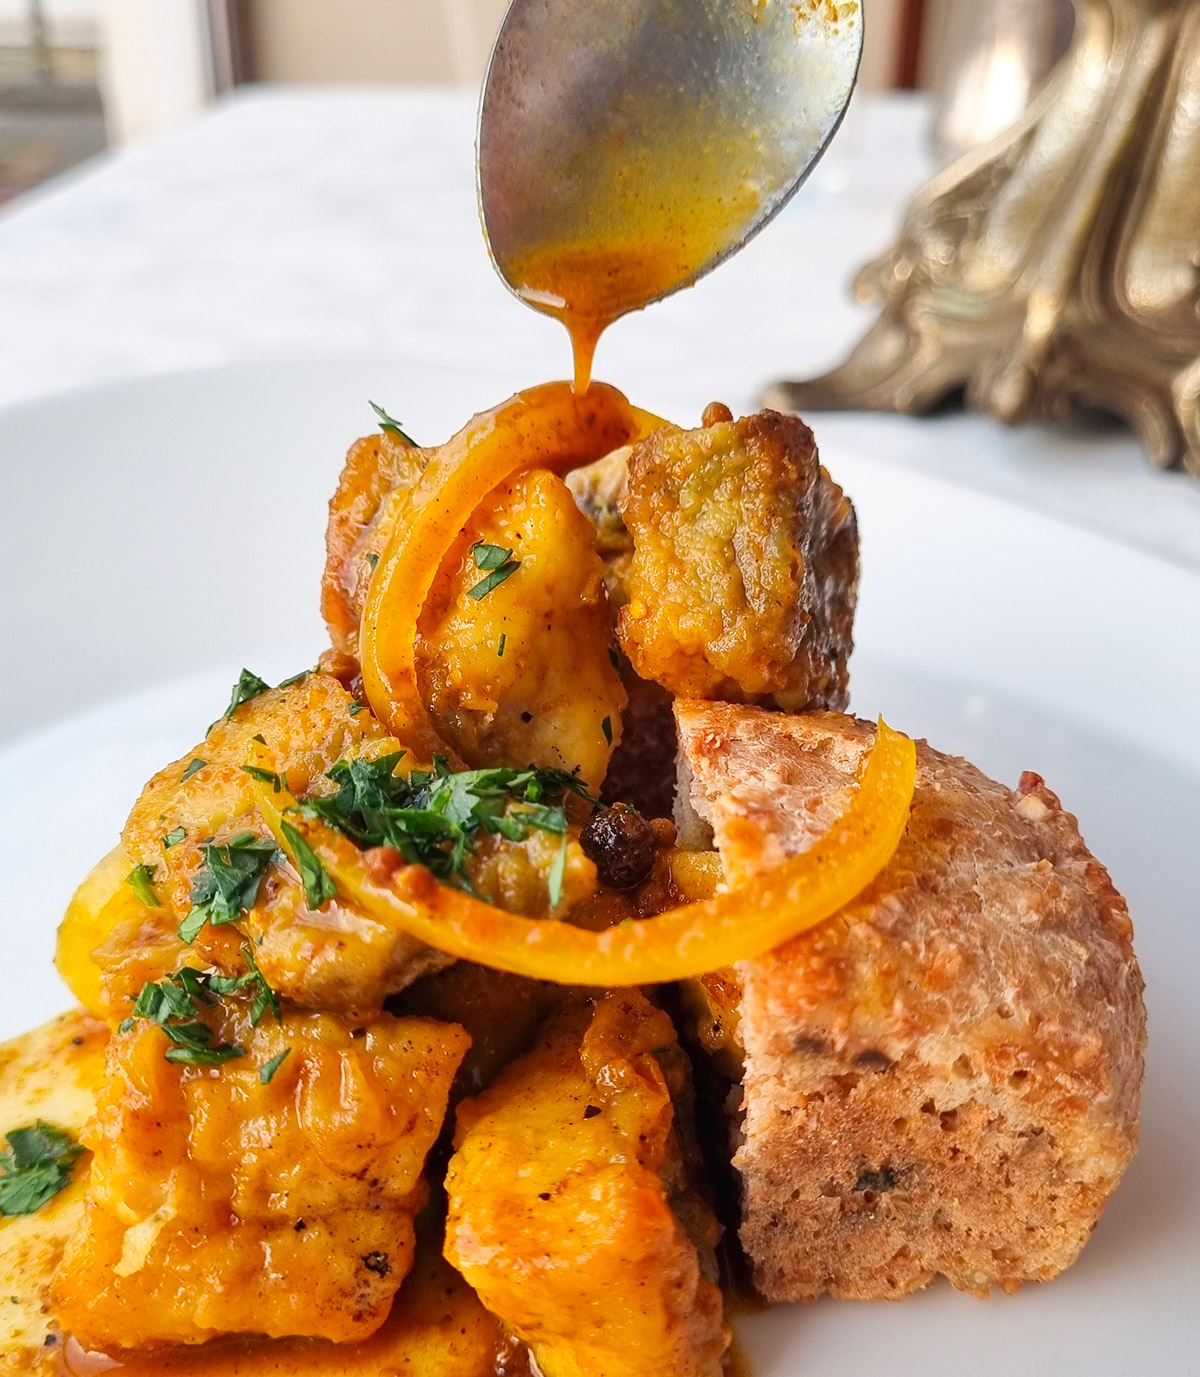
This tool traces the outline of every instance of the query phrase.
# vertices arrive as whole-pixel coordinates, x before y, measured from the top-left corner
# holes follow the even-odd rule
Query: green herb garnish
[[[557,853],[550,869],[547,882],[549,903],[552,910],[558,907],[561,899],[567,853],[567,838],[564,833]]]
[[[207,766],[207,761],[199,758],[193,758],[185,768],[180,778],[181,783],[187,780],[196,773]]]
[[[379,560],[379,555],[375,552],[368,552],[365,557],[371,569],[373,570],[377,567]]]
[[[34,1126],[12,1130],[6,1136],[8,1151],[0,1153],[0,1167],[5,1171],[0,1180],[0,1214],[9,1217],[34,1213],[68,1185],[74,1163],[85,1149],[65,1131],[39,1119]]]
[[[264,977],[255,960],[252,948],[247,945],[241,950],[248,969],[240,976],[222,976],[187,967],[160,981],[147,983],[138,996],[130,1016],[120,1024],[119,1031],[128,1032],[140,1018],[159,1025],[172,1044],[164,1055],[168,1062],[197,1066],[214,1066],[245,1056],[245,1048],[239,1043],[217,1043],[212,1029],[201,1016],[222,998],[244,993],[253,995],[250,1012],[252,1026],[256,1027],[269,1011],[279,1023],[283,1021],[279,997]]]
[[[235,713],[240,706],[269,690],[270,686],[261,678],[247,669],[243,668],[231,692],[230,702],[222,716],[218,721],[227,720]],[[210,725],[210,732],[217,723]]]
[[[193,880],[190,896],[192,910],[179,926],[179,937],[186,943],[192,943],[207,922],[215,926],[231,923],[255,905],[262,878],[279,853],[274,841],[260,839],[250,832],[243,832],[223,845],[207,844],[202,847],[203,861]]]
[[[506,633],[502,633],[498,644],[497,655],[500,659],[504,657],[506,646]]]
[[[270,1084],[276,1073],[290,1054],[292,1048],[286,1048],[268,1061],[260,1068],[259,1077],[260,1084],[265,1086]]]
[[[135,893],[141,902],[147,907],[160,907],[160,902],[152,885],[156,867],[140,864],[133,868],[125,881]]]
[[[363,709],[363,704],[356,702],[352,702],[349,706],[348,710],[350,717],[356,717]]]
[[[161,981],[147,983],[138,995],[131,1015],[119,1025],[119,1032],[128,1032],[140,1018],[159,1025],[172,1044],[163,1055],[169,1062],[198,1066],[215,1066],[246,1054],[241,1044],[216,1043],[213,1031],[198,1015],[216,1002],[210,987],[213,977],[190,967],[185,968]]]
[[[311,675],[315,671],[311,669],[306,669],[289,677],[280,682],[277,687],[281,689],[285,689],[293,686],[301,682]]]
[[[481,540],[472,545],[470,552],[478,569],[487,571],[485,577],[469,590],[469,596],[477,601],[481,600],[509,577],[520,567],[521,561],[513,559],[514,550],[487,543]]]
[[[267,1012],[271,1012],[278,1023],[282,1023],[282,1009],[278,996],[259,968],[251,946],[247,945],[242,948],[242,955],[248,969],[242,976],[230,977],[215,975],[208,977],[208,987],[213,993],[223,996],[253,989],[255,993],[251,1009],[252,1026],[257,1027]]]
[[[567,830],[565,795],[572,792],[596,804],[580,782],[565,771],[549,769],[487,769],[454,773],[443,758],[436,758],[433,770],[415,770],[405,775],[396,773],[402,752],[372,760],[354,759],[339,761],[327,776],[339,787],[332,796],[307,798],[298,805],[302,813],[328,822],[362,848],[392,845],[409,863],[425,865],[437,877],[470,889],[464,862],[479,834],[499,835],[510,841],[522,841],[535,829],[562,836]]]
[[[414,441],[405,433],[400,424],[381,407],[372,401],[368,402],[378,419],[380,428],[383,432],[401,440],[411,447],[417,447]]]
[[[275,772],[267,769],[251,765],[241,767],[243,772],[252,778],[260,782],[271,785],[274,793],[278,793],[287,788],[286,776],[281,776]]]
[[[337,895],[336,886],[304,836],[291,824],[284,820],[282,829],[299,871],[304,888],[307,903],[310,909],[317,910]]]
[[[162,841],[163,850],[167,850],[177,845],[186,839],[186,829],[181,825],[173,829],[163,836]]]

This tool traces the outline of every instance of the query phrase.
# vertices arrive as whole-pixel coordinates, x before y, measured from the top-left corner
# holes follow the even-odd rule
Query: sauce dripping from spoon
[[[534,308],[563,322],[571,339],[576,393],[585,393],[590,384],[595,347],[607,326],[697,278],[706,266],[739,243],[756,197],[742,184],[741,194],[683,203],[687,214],[680,215],[678,195],[665,187],[662,200],[630,199],[616,232],[590,240],[553,242],[513,255],[504,269],[515,293]]]

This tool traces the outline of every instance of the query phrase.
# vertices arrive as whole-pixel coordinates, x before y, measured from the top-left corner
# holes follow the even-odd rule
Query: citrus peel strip
[[[102,993],[102,972],[92,955],[109,934],[126,909],[125,896],[135,903],[139,902],[124,882],[133,864],[123,845],[118,845],[95,865],[75,891],[58,930],[55,963],[61,976],[73,994],[90,1013],[103,1017],[108,1013]]]
[[[374,714],[425,758],[446,750],[429,717],[417,684],[416,649],[419,619],[443,561],[483,501],[498,485],[529,469],[544,466],[560,476],[596,460],[666,424],[650,414],[633,407],[619,391],[602,383],[577,396],[568,383],[552,383],[528,390],[476,417],[446,444],[434,452],[376,566],[363,609],[360,634],[361,665],[366,698]]]
[[[387,883],[373,878],[354,844],[321,821],[294,812],[288,817],[316,854],[344,898],[371,917],[450,955],[519,975],[569,984],[615,987],[660,983],[697,976],[762,954],[833,916],[865,889],[886,866],[904,834],[915,784],[916,754],[914,743],[880,721],[875,743],[848,808],[814,846],[737,889],[642,920],[632,920],[596,933],[561,922],[522,918],[440,883],[423,866],[403,865]],[[281,847],[290,849],[281,824],[292,797],[262,788],[259,808]]]

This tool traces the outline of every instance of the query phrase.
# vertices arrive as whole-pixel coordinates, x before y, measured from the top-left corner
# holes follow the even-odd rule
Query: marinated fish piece
[[[745,1053],[736,1163],[744,1188],[742,1238],[761,1292],[770,1300],[901,1297],[943,1273],[957,1288],[976,1294],[1055,1276],[1073,1263],[1136,1150],[1146,1024],[1129,912],[1102,865],[1086,849],[1075,822],[1037,775],[1026,774],[1015,791],[993,782],[969,764],[919,743],[917,783],[908,830],[889,866],[840,916],[729,973],[699,995],[711,1039],[730,1066],[732,1041]],[[810,847],[846,807],[874,727],[838,713],[785,716],[728,704],[677,704],[684,774],[681,793],[713,832],[732,886]]]
[[[63,1336],[50,1300],[51,1280],[65,1245],[82,1218],[89,1159],[84,1155],[72,1164],[66,1184],[40,1208],[5,1220],[0,1228],[0,1283],[5,1301],[0,1306],[0,1373],[8,1377],[57,1377]],[[0,1140],[13,1131],[44,1121],[77,1141],[94,1110],[96,1090],[103,1076],[107,1027],[78,1009],[0,1046]]]
[[[572,771],[597,791],[620,736],[626,694],[614,665],[614,630],[604,586],[603,565],[593,546],[592,530],[559,477],[536,468],[503,483],[478,512],[444,562],[420,620],[417,661],[422,697],[442,738],[470,766],[517,762]],[[335,649],[357,658],[359,622],[374,565],[406,511],[410,493],[433,451],[410,449],[392,434],[360,440],[352,449],[331,507],[322,606]]]
[[[618,621],[620,643],[639,677],[657,682],[677,696],[757,703],[789,710],[845,706],[858,573],[857,527],[852,505],[820,465],[811,431],[798,418],[767,411],[734,422],[726,407],[713,406],[705,414],[709,423],[694,432],[665,427],[632,448],[621,512],[632,543],[626,600]]]
[[[447,557],[419,621],[417,660],[422,696],[440,734],[469,765],[530,764],[574,773],[593,791],[598,791],[620,736],[626,693],[613,662],[615,640],[600,558],[593,547],[593,532],[561,479],[544,470],[532,470],[500,486],[485,509],[480,510]]]
[[[281,997],[311,1008],[379,1008],[384,997],[424,972],[447,965],[447,959],[335,897],[320,906],[309,905],[297,871],[277,853],[256,807],[261,785],[245,768],[265,758],[296,795],[336,793],[327,773],[340,759],[400,756],[400,769],[422,763],[404,758],[405,745],[393,737],[330,675],[313,672],[290,686],[261,692],[212,725],[203,742],[150,780],[130,814],[122,837],[129,861],[149,867],[158,908],[129,915],[99,951],[110,1005],[123,1018],[122,1000],[136,994],[146,980],[174,970],[183,963],[185,947],[173,935],[194,910],[193,894],[201,871],[214,869],[212,851],[239,839],[250,846],[244,857],[228,857],[235,865],[244,860],[248,881],[242,892],[245,911],[230,924],[201,926],[194,939],[204,960],[239,970],[241,948],[252,939],[260,968]],[[158,969],[148,969],[141,957],[153,947]]]
[[[276,846],[261,814],[262,791],[277,782],[307,800],[341,797],[349,766],[382,772],[361,786],[377,805],[385,783],[423,774],[433,778],[334,678],[315,672],[291,687],[262,692],[214,725],[203,742],[152,780],[133,809],[124,831],[124,860],[144,867],[153,903],[122,882],[101,921],[85,915],[63,926],[59,960],[82,997],[98,985],[98,1010],[119,1020],[144,984],[190,961],[240,971],[244,946],[252,941],[257,964],[282,998],[309,1008],[378,1009],[385,998],[423,974],[444,968],[452,959],[415,941],[388,922],[370,916],[333,890],[318,903],[294,865]],[[542,815],[515,794],[506,796],[504,780],[463,774],[446,777],[447,806],[458,812],[477,806],[505,818],[502,833],[481,828],[470,838],[459,879],[502,907],[533,917],[561,914],[596,891],[596,871],[579,846],[577,825],[560,810],[559,798],[587,810],[562,781],[548,778],[540,788]],[[393,846],[363,842],[375,873],[392,873],[405,861]],[[215,890],[222,906],[216,922],[205,921],[203,898]],[[108,934],[90,953],[73,949],[100,930]],[[539,826],[516,827],[519,816],[540,817]]]
[[[68,1242],[53,1288],[61,1325],[91,1350],[193,1344],[228,1334],[317,1337],[344,1343],[366,1338],[382,1324],[413,1259],[413,1217],[426,1200],[422,1166],[442,1124],[452,1081],[469,1039],[457,1026],[380,1015],[358,1024],[331,1014],[285,1012],[259,1019],[246,999],[195,998],[189,1022],[135,1016],[114,1034],[107,1051],[106,1078],[83,1140],[94,1152],[82,1225]]]
[[[104,1355],[85,1353],[75,1340],[68,1340],[66,1372],[94,1374],[115,1370],[123,1377],[532,1377],[525,1355],[488,1312],[459,1275],[442,1259],[439,1247],[421,1239],[413,1265],[384,1324],[369,1338],[354,1343],[333,1345],[305,1339],[218,1341],[208,1344],[143,1351],[120,1350]],[[56,1356],[44,1377],[63,1377]]]
[[[669,1018],[634,990],[573,1003],[552,1018],[531,1051],[506,1070],[489,1090],[458,1108],[455,1150],[446,1178],[449,1201],[446,1253],[494,1313],[529,1345],[544,1377],[717,1377],[730,1340],[714,1275],[713,1252],[720,1231],[710,1211],[692,1189],[689,1140],[682,1119],[689,1113],[690,1075]]]

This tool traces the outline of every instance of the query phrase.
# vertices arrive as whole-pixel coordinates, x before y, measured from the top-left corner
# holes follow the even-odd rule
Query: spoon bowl
[[[485,80],[478,140],[479,196],[485,232],[495,266],[510,289],[531,306],[565,320],[580,349],[614,319],[695,282],[757,233],[799,188],[834,135],[853,90],[862,50],[861,0],[512,0],[495,45]]]

